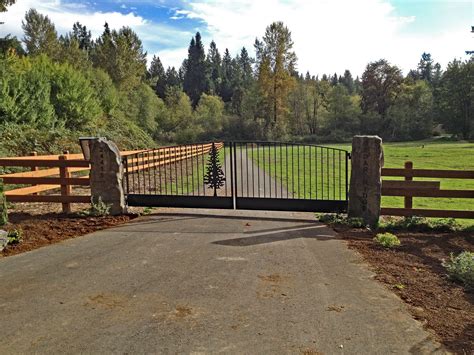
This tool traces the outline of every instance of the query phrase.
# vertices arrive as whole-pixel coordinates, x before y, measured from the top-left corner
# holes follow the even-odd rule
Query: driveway
[[[373,275],[357,255],[335,236],[334,232],[314,220],[313,214],[297,213],[163,209],[155,215],[141,218],[130,224],[70,240],[30,252],[0,260],[0,326],[1,332],[0,353],[206,353],[235,353],[258,354],[291,353],[359,354],[422,353],[440,350],[438,345],[419,323],[411,318],[404,305],[395,295],[373,280]]]

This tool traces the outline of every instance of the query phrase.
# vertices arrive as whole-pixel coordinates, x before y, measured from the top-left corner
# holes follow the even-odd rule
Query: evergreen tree
[[[424,52],[418,65],[418,78],[422,80],[426,80],[427,82],[431,84],[432,83],[433,71],[433,61],[431,57],[431,54],[427,53]]]
[[[20,56],[24,56],[26,53],[23,48],[21,44],[21,43],[16,36],[15,36],[8,35],[3,38],[0,38],[0,54],[4,55],[10,52],[14,53],[16,55]]]
[[[253,81],[253,71],[252,67],[253,61],[245,47],[244,46],[241,50],[240,55],[238,59],[238,61],[242,74],[242,80],[244,84],[244,87],[249,87]]]
[[[357,94],[361,93],[360,92],[361,86],[361,82],[359,78],[359,77],[358,75],[354,81],[354,92]]]
[[[337,73],[333,73],[335,74],[331,77],[331,84],[332,86],[336,86],[339,82],[338,78]]]
[[[166,95],[166,90],[169,88],[180,88],[181,90],[181,81],[179,73],[178,73],[174,67],[168,67],[168,68],[165,75],[165,97]]]
[[[7,10],[7,6],[13,5],[16,1],[17,0],[0,0],[0,12],[6,12]]]
[[[86,26],[82,26],[79,22],[75,22],[77,23],[74,23],[72,33],[69,34],[70,38],[73,39],[77,40],[79,44],[79,48],[88,52],[91,49],[92,45],[92,39],[91,31],[88,31]]]
[[[66,36],[60,36],[59,41],[61,45],[61,50],[58,54],[57,59],[62,62],[66,62],[70,63],[73,67],[77,69],[86,71],[91,67],[91,63],[88,59],[88,54],[87,50],[80,48],[80,43],[78,39],[70,36],[70,34],[66,34]]]
[[[219,93],[221,97],[224,102],[230,102],[232,98],[234,92],[233,79],[233,67],[232,58],[228,49],[226,48],[224,56],[222,62],[222,79]]]
[[[126,90],[130,90],[136,87],[144,77],[146,73],[146,57],[147,53],[143,51],[142,42],[134,31],[128,27],[122,27],[119,31],[113,30],[111,32],[106,22],[103,35],[98,39],[94,55],[94,65],[105,70],[120,89]]]
[[[471,139],[474,135],[474,90],[473,86],[474,80],[474,60],[470,60],[463,62],[459,60],[455,60],[449,63],[442,77],[439,87],[439,94],[437,94],[438,104],[440,112],[440,116],[445,128],[452,132],[457,134],[465,139]]]
[[[210,188],[214,190],[214,196],[217,197],[217,190],[224,186],[226,179],[219,160],[219,152],[214,143],[212,143],[212,146],[209,152],[209,156],[208,163],[206,169],[206,174],[204,178],[204,183]]]
[[[354,92],[354,81],[352,75],[350,71],[346,69],[344,73],[344,75],[341,79],[341,83],[345,86],[349,94],[352,95]]]
[[[209,49],[207,57],[207,61],[210,73],[210,83],[209,92],[213,94],[218,93],[221,83],[221,57],[216,45],[214,41],[212,41]]]
[[[154,55],[149,68],[148,73],[148,77],[152,85],[155,89],[156,94],[163,99],[165,98],[166,84],[166,74],[163,66],[161,62],[160,58]]]
[[[201,40],[201,36],[198,31],[193,39],[192,37],[188,51],[188,57],[185,66],[185,70],[183,84],[183,88],[186,94],[190,97],[193,107],[196,107],[202,93],[207,91],[209,86],[208,79],[208,72],[205,57],[204,48]]]
[[[54,59],[56,58],[59,50],[59,45],[57,33],[54,25],[47,16],[42,15],[34,9],[31,9],[26,13],[24,21],[22,21],[22,27],[24,34],[23,42],[24,42],[29,55],[34,55],[45,54]]]

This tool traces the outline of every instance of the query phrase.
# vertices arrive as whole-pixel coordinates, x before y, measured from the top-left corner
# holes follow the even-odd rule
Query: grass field
[[[384,143],[385,167],[403,168],[405,161],[412,161],[414,168],[431,169],[474,170],[474,143],[460,142],[449,142],[422,141],[418,142],[398,143]],[[300,160],[300,169],[281,170],[279,167],[281,163],[279,155],[275,159],[264,162],[260,161],[258,164],[272,175],[277,177],[281,182],[300,197],[315,198],[314,189],[311,196],[301,188],[302,181],[308,182],[310,178],[310,172],[307,168],[310,164],[308,149],[303,153],[301,148],[299,153],[295,150],[289,152],[284,151],[281,158],[286,165],[288,152],[288,160]],[[474,199],[438,198],[413,198],[413,208],[465,210],[474,210]],[[441,189],[463,189],[474,190],[474,180],[466,179],[429,179],[415,178],[415,180],[424,180],[441,181]],[[403,197],[382,197],[382,207],[403,207]],[[334,170],[330,162],[329,177],[327,183],[332,184],[331,179],[332,174],[336,177],[340,174],[343,180],[345,175],[338,170],[337,159]],[[328,146],[340,149],[351,150],[350,144]],[[316,166],[318,157],[314,156],[314,149],[311,159],[311,166]],[[311,173],[314,182],[314,169]],[[474,221],[466,222],[464,219],[463,223],[474,223]],[[332,191],[333,185],[327,190]],[[301,167],[304,161],[305,169]],[[385,179],[397,179],[391,177]],[[322,188],[327,189],[328,185]],[[295,185],[296,189],[291,186]]]

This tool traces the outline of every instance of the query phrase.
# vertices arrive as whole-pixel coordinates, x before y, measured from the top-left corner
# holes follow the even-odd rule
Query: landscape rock
[[[9,243],[8,232],[3,230],[0,230],[0,251],[3,251]]]
[[[355,136],[352,143],[351,168],[352,166],[350,183],[348,216],[352,218],[362,218],[365,224],[371,226],[375,226],[379,220],[381,203],[381,189],[382,185],[381,176],[381,171],[384,161],[382,143],[382,139],[377,136]]]
[[[110,215],[117,215],[126,213],[126,209],[125,198],[123,188],[123,166],[119,149],[113,142],[102,138],[98,138],[90,142],[91,162],[91,172],[90,176],[91,188],[91,194],[93,202],[98,202],[99,198],[106,204],[110,205]]]

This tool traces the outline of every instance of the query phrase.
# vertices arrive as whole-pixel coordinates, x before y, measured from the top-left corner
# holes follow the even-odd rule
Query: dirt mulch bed
[[[383,283],[393,291],[399,295],[402,300],[406,302],[412,315],[435,333],[446,348],[458,354],[474,354],[474,292],[468,292],[461,286],[448,279],[442,263],[443,259],[448,260],[450,253],[457,254],[465,250],[474,251],[474,235],[466,233],[413,233],[403,232],[395,233],[401,241],[401,246],[393,250],[384,248],[375,244],[373,240],[375,233],[361,229],[355,229],[335,228],[348,243],[349,247],[358,251],[371,266],[376,275],[376,279]]]
[[[6,230],[22,229],[23,241],[16,245],[10,245],[0,253],[0,258],[17,254],[35,249],[64,240],[76,237],[125,223],[137,217],[137,214],[132,214],[120,216],[90,217],[92,216],[67,216],[55,213],[50,213],[41,215],[37,215],[21,212],[14,212],[9,214],[9,223],[2,228]]]

